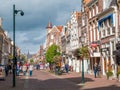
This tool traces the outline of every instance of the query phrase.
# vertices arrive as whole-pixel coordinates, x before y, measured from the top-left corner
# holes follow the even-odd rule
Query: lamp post
[[[24,15],[24,12],[21,10],[15,10],[15,5],[13,5],[13,87],[17,86],[16,85],[16,67],[17,61],[15,49],[15,16],[19,11],[22,17]]]
[[[84,55],[82,58],[82,83],[86,82],[84,80]],[[81,39],[82,49],[83,47],[84,37],[82,35]]]

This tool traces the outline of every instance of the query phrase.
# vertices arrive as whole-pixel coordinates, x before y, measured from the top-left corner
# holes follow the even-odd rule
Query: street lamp
[[[15,5],[13,5],[13,87],[17,86],[16,85],[16,67],[17,61],[15,49],[15,16],[19,11],[22,17],[24,15],[24,12],[21,10],[15,10]]]
[[[82,83],[86,82],[84,80],[84,58],[82,56]],[[81,41],[82,47],[83,49],[83,43],[85,38],[83,37],[85,36],[81,36]]]

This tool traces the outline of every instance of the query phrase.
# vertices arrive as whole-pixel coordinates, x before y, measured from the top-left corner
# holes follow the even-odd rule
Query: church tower
[[[46,47],[48,47],[50,43],[50,36],[51,38],[50,34],[49,34],[52,29],[52,23],[49,21],[46,27],[47,32],[46,39]]]
[[[47,31],[47,35],[48,33],[52,28],[52,23],[49,21],[46,27]]]

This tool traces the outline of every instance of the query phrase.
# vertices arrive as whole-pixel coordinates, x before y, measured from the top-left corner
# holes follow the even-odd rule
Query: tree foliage
[[[21,60],[25,61],[26,60],[26,56],[25,55],[21,55]]]
[[[11,53],[9,56],[8,54],[8,59],[11,60],[13,59],[13,55]]]
[[[53,60],[54,56],[59,56],[60,54],[60,47],[54,44],[49,47],[48,48],[46,52],[46,56],[45,54],[46,60],[47,62],[52,63],[54,62],[54,58]]]
[[[34,62],[34,60],[32,59],[30,59],[30,63],[33,64]]]
[[[56,56],[55,55],[53,59],[54,61],[56,66],[60,66],[59,65],[62,59],[62,57],[57,55]]]

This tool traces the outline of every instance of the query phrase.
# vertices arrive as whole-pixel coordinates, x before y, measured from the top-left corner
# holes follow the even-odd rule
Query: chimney
[[[0,27],[2,27],[2,18],[0,16]]]

